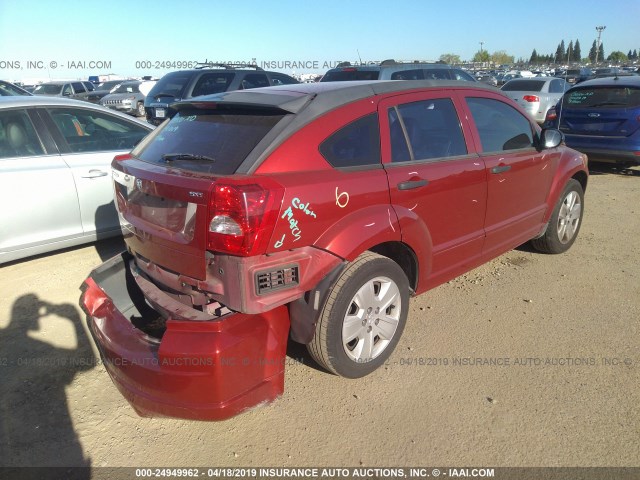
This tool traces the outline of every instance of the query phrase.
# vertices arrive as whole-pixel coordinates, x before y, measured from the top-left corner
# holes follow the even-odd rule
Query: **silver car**
[[[147,123],[87,102],[52,97],[24,96],[0,97],[0,202],[3,211],[0,226],[0,264],[33,255],[88,242],[101,238],[120,234],[120,222],[113,201],[114,196],[110,165],[115,155],[127,153],[154,128]]]
[[[570,86],[565,80],[553,77],[536,77],[532,78],[516,78],[508,81],[500,88],[504,93],[515,101],[540,124],[544,122],[548,110],[555,106],[565,92]]]
[[[133,115],[141,116],[145,116],[144,102],[145,98],[145,94],[140,91],[141,81],[124,81],[116,87],[107,95],[100,100],[100,105]]]

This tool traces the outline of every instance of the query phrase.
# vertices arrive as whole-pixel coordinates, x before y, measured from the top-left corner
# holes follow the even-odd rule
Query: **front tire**
[[[143,102],[138,102],[137,107],[137,116],[142,117],[146,116],[146,114]]]
[[[313,340],[307,347],[311,355],[319,364],[335,374],[349,378],[360,378],[374,371],[384,363],[396,347],[405,325],[408,313],[409,295],[409,287],[408,280],[403,270],[393,260],[371,252],[365,252],[346,268],[330,291],[317,324]]]
[[[545,233],[539,238],[531,240],[532,246],[537,250],[546,253],[556,254],[565,252],[570,248],[576,239],[580,229],[584,211],[584,192],[581,184],[576,179],[570,179],[567,183],[555,207],[548,224]]]

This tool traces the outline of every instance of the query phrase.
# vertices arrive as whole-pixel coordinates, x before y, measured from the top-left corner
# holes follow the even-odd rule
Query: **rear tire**
[[[146,116],[146,114],[143,102],[138,102],[137,107],[137,116],[142,117]]]
[[[361,255],[344,270],[330,291],[316,326],[315,336],[307,348],[313,358],[322,366],[331,372],[347,378],[360,378],[374,371],[384,363],[396,347],[405,325],[408,313],[409,295],[409,287],[408,280],[403,270],[392,259],[370,252],[366,252]]]
[[[546,253],[556,254],[565,252],[570,248],[576,239],[581,226],[584,210],[584,192],[581,184],[576,179],[570,179],[567,183],[556,205],[549,221],[547,225],[545,233],[539,238],[531,240],[532,246],[537,250]]]

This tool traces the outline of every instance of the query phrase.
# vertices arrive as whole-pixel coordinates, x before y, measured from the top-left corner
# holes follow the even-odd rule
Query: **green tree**
[[[573,57],[577,62],[581,62],[582,58],[582,54],[580,44],[578,39],[577,38],[573,48]]]
[[[536,51],[536,49],[535,48],[532,52],[531,57],[530,55],[529,63],[533,64],[538,63],[538,55]]]
[[[605,57],[603,43],[600,43],[597,59],[598,57],[599,61],[604,61]]]
[[[558,46],[556,51],[555,58],[557,63],[560,63],[564,62],[565,56],[565,47],[564,40],[562,40],[560,44]]]
[[[627,61],[628,57],[623,52],[619,51],[613,51],[607,58],[607,60],[616,63],[622,63]]]
[[[455,64],[460,64],[461,60],[459,55],[452,54],[450,53],[445,53],[447,54],[442,54],[439,58],[439,60],[445,63],[450,65]]]
[[[589,52],[589,53],[588,57],[591,63],[595,63],[596,59],[597,45],[595,40],[594,40],[591,48]]]
[[[501,65],[502,64],[510,64],[514,63],[514,56],[508,55],[506,51],[501,50],[495,52],[490,56],[490,60],[495,64]]]
[[[571,40],[567,48],[566,54],[567,62],[575,61],[574,54],[573,40],[572,42]]]
[[[473,58],[473,62],[476,63],[481,63],[489,62],[490,58],[489,52],[485,50],[481,50],[476,52]]]

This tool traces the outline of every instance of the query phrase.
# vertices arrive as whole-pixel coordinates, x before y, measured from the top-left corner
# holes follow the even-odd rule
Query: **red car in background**
[[[176,104],[176,115],[153,132],[128,155],[115,157],[113,171],[117,209],[129,225],[125,239],[128,251],[97,268],[85,282],[82,303],[96,341],[115,384],[141,414],[207,419],[222,419],[283,393],[284,361],[288,337],[307,346],[313,358],[330,372],[350,378],[363,377],[383,364],[396,347],[406,323],[410,296],[424,292],[532,239],[533,247],[548,253],[564,253],[576,239],[581,223],[588,176],[586,156],[562,145],[562,133],[553,129],[541,130],[515,103],[493,88],[459,81],[377,81],[304,84],[223,93]]]

